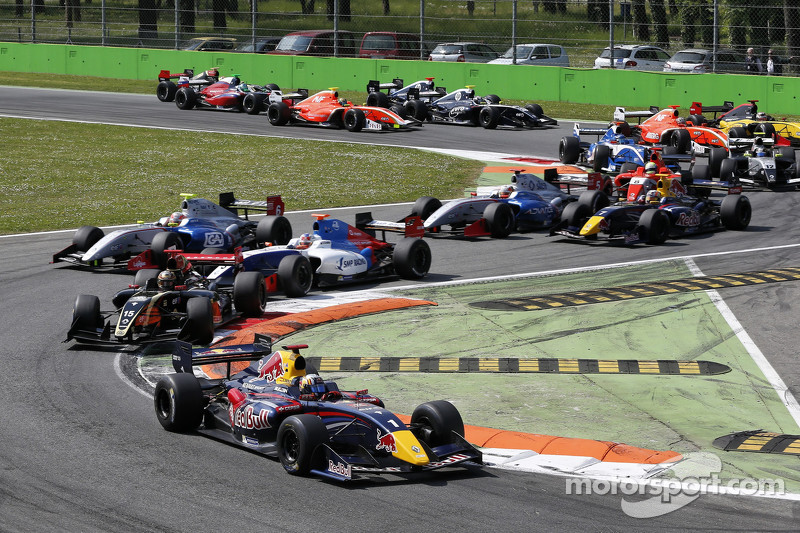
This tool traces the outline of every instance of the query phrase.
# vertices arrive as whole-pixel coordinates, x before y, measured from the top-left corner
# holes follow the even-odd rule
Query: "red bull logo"
[[[259,369],[259,377],[268,381],[275,381],[284,374],[284,370],[282,362],[282,357],[279,352],[275,352]]]
[[[263,409],[254,414],[253,404],[250,404],[245,407],[236,411],[234,417],[234,426],[246,429],[263,429],[271,427],[268,421],[269,410]]]
[[[348,479],[352,479],[352,468],[350,464],[346,465],[340,462],[335,463],[331,460],[329,460],[328,471],[339,475],[344,477]]]
[[[397,449],[395,439],[393,433],[387,433],[386,435],[382,435],[380,429],[377,429],[377,436],[378,442],[376,446],[376,451],[380,451],[385,449],[389,453],[396,453]]]

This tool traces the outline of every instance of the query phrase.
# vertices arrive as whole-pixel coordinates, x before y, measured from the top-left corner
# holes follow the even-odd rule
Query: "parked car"
[[[545,44],[518,44],[516,47],[516,64],[529,65],[544,65],[569,67],[569,59],[565,49],[561,45]],[[490,64],[513,64],[514,48],[513,46],[498,58],[488,62]]]
[[[715,56],[709,49],[684,49],[674,54],[665,64],[663,68],[663,72],[676,72],[699,73],[715,72],[728,73],[745,73],[745,56],[733,50],[727,49],[718,49]],[[714,65],[714,58],[717,65]]]
[[[626,45],[615,45],[613,51],[613,64],[612,61],[612,51],[610,47],[606,47],[595,60],[594,64],[594,68],[611,68],[632,70],[655,71],[660,71],[664,70],[665,62],[670,59],[670,54],[661,48],[650,45]]]
[[[368,32],[364,36],[361,42],[359,53],[359,57],[363,58],[386,59],[421,59],[421,47],[425,53],[424,47],[421,43],[419,35],[407,33],[387,32]]]
[[[203,51],[233,51],[237,45],[237,41],[235,38],[221,37],[200,37],[198,38],[193,38],[186,41],[178,48],[182,50]]]
[[[267,53],[278,55],[299,55],[322,56],[355,57],[357,51],[356,36],[352,32],[340,30],[336,32],[331,30],[307,30],[293,32],[284,36],[273,50]],[[334,46],[338,44],[338,50],[336,54]],[[338,43],[336,42],[334,37],[338,37]]]
[[[252,40],[241,44],[235,50],[239,52],[260,53],[265,53],[274,50],[281,39],[281,37],[264,37],[255,39],[255,46]]]
[[[428,59],[432,61],[463,62],[471,62],[486,63],[499,57],[499,53],[486,44],[474,42],[439,43],[431,52]]]

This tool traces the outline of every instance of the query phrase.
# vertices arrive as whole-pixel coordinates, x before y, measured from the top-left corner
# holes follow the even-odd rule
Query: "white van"
[[[530,65],[560,66],[565,67],[569,67],[569,60],[565,50],[561,45],[547,44],[518,44],[516,47],[516,64]],[[497,59],[488,62],[490,64],[513,64],[514,47],[511,47]]]

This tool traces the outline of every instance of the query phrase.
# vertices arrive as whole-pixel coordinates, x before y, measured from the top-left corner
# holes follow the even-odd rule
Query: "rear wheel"
[[[695,164],[691,169],[691,174],[692,180],[708,180],[711,176],[711,171],[709,165]]]
[[[407,237],[398,242],[393,251],[393,264],[395,272],[403,279],[420,279],[427,275],[432,262],[432,256],[429,244],[422,239]]]
[[[245,316],[258,317],[263,314],[266,306],[267,296],[267,291],[263,274],[260,272],[247,271],[239,273],[234,279],[233,294],[233,300],[236,310]]]
[[[607,206],[610,205],[610,201],[605,193],[599,190],[592,190],[590,191],[584,191],[579,197],[578,203],[585,205],[594,213]]]
[[[268,119],[271,124],[277,126],[282,126],[287,124],[290,118],[291,112],[288,106],[285,102],[278,102],[269,105],[267,112]]]
[[[718,176],[720,171],[720,167],[723,160],[728,157],[728,153],[726,149],[722,147],[711,147],[709,153],[709,165],[711,172],[711,176]]]
[[[170,249],[179,250],[183,248],[183,244],[179,235],[172,231],[164,231],[156,234],[151,242],[150,249],[152,253],[153,261],[162,269],[166,268],[166,265],[169,255],[163,252]]]
[[[645,211],[640,217],[639,224],[642,231],[641,237],[649,244],[655,245],[664,243],[667,239],[669,235],[670,223],[668,215],[659,209],[650,209]]]
[[[424,221],[432,214],[442,206],[441,201],[433,197],[425,196],[417,199],[414,204],[411,211],[411,216],[419,216]]]
[[[453,432],[463,437],[464,433],[463,419],[455,406],[449,402],[442,400],[422,403],[414,409],[411,419],[411,425],[416,429],[419,438],[431,447],[454,443]]]
[[[485,99],[488,103],[493,104],[499,104],[501,101],[500,97],[494,94],[490,94],[486,96],[485,95]]]
[[[561,162],[565,164],[573,164],[577,162],[580,155],[580,142],[578,138],[571,136],[561,138],[559,145],[559,157]]]
[[[696,126],[702,126],[706,124],[707,120],[703,115],[699,114],[695,114],[689,116],[687,121],[691,123]]]
[[[359,132],[366,126],[366,118],[362,109],[349,109],[345,112],[343,120],[345,128],[349,131],[354,132]]]
[[[593,171],[599,172],[603,170],[609,163],[609,159],[611,155],[611,150],[609,146],[603,145],[597,145],[594,152],[593,167]]]
[[[381,92],[376,92],[368,93],[366,105],[372,107],[378,107],[389,108],[391,104],[389,97],[386,93]]]
[[[308,475],[313,468],[317,468],[321,465],[315,464],[315,450],[321,445],[329,442],[330,438],[326,426],[318,416],[311,414],[302,414],[287,417],[280,425],[278,429],[276,443],[279,460],[286,471],[293,475]]]
[[[175,98],[175,102],[177,107],[182,110],[190,110],[194,108],[196,104],[197,98],[196,93],[191,88],[183,87],[176,92]]]
[[[213,312],[211,302],[209,298],[197,296],[189,299],[186,303],[187,318],[179,336],[179,340],[183,340],[194,344],[203,345],[209,345],[213,340],[214,333]]]
[[[291,224],[286,217],[274,215],[263,217],[259,222],[256,229],[256,240],[258,244],[269,243],[283,245],[287,244],[292,239],[292,229]]]
[[[755,126],[753,131],[754,135],[763,137],[768,138],[776,138],[776,132],[773,124],[767,123],[760,123]]]
[[[185,373],[169,374],[161,377],[156,384],[154,395],[154,404],[156,415],[160,424],[168,431],[181,432],[194,430],[201,424],[203,412],[203,400],[201,388],[197,379],[193,374]]]
[[[313,283],[313,269],[310,262],[306,256],[298,254],[285,256],[280,262],[278,268],[278,278],[284,292],[287,297],[301,297],[307,295]]]
[[[133,284],[142,287],[146,287],[148,279],[157,279],[158,275],[160,274],[161,270],[157,269],[142,269],[137,271],[135,275]]]
[[[627,162],[623,163],[620,170],[620,174],[634,172],[637,170],[636,169],[640,166],[635,163],[630,162]]]
[[[159,83],[156,91],[158,99],[163,102],[170,102],[174,101],[177,90],[177,86],[174,82],[165,80],[160,82]]]
[[[490,106],[482,107],[479,113],[479,120],[482,127],[486,129],[495,129],[499,123],[500,113],[499,109]]]
[[[485,219],[492,237],[495,238],[504,238],[509,236],[516,228],[516,217],[514,212],[510,205],[500,202],[495,202],[486,207],[483,214],[483,218]]]
[[[85,225],[80,227],[75,234],[72,241],[76,246],[79,251],[87,251],[95,244],[105,236],[103,230],[97,227]]]
[[[567,227],[572,228],[576,231],[579,231],[592,215],[594,213],[589,206],[578,202],[572,202],[565,207],[561,215],[561,219],[565,223]]]
[[[408,100],[404,105],[405,110],[407,115],[411,116],[417,120],[421,121],[425,121],[428,117],[428,112],[427,107],[425,103],[416,99]]]
[[[733,138],[745,138],[748,136],[745,128],[741,127],[734,127],[729,129],[728,133],[728,137],[732,139]]]
[[[78,328],[86,330],[94,330],[102,328],[103,324],[102,318],[100,312],[100,305],[98,296],[82,294],[77,296],[73,309],[72,321]]]
[[[721,181],[731,181],[735,180],[736,170],[738,166],[738,162],[734,159],[730,158],[726,158],[721,162],[720,166],[719,177]]]
[[[735,230],[745,230],[748,226],[751,220],[752,210],[748,197],[736,194],[737,195],[727,195],[723,200],[720,207],[720,218],[723,225],[726,229]]]

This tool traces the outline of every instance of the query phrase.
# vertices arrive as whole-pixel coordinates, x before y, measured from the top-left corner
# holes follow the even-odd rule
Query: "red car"
[[[399,129],[405,129],[416,126],[421,126],[421,122],[412,118],[403,118],[391,110],[379,107],[355,106],[349,101],[339,99],[336,87],[317,93],[309,97],[301,93],[283,94],[279,91],[272,91],[269,97],[270,103],[267,112],[270,123],[277,126],[285,125],[290,123],[311,124],[326,127],[344,128],[356,132],[364,129],[381,131]]]
[[[221,78],[213,83],[203,86],[196,86],[190,82],[184,85],[179,84],[174,97],[178,109],[187,110],[197,107],[206,107],[239,111],[246,111],[251,114],[255,114],[263,110],[262,106],[269,94],[274,90],[279,90],[278,86],[274,84],[269,84],[265,86],[243,84],[238,76],[229,76]]]
[[[679,115],[679,106],[675,105],[660,111],[654,107],[647,111],[626,112],[624,108],[620,107],[616,108],[614,115],[614,121],[625,122],[629,117],[648,118],[639,124],[631,127],[631,133],[643,143],[652,144],[661,144],[674,147],[678,153],[687,153],[696,145],[706,151],[713,147],[722,147],[727,149],[728,143],[728,135],[719,129],[695,125]]]

